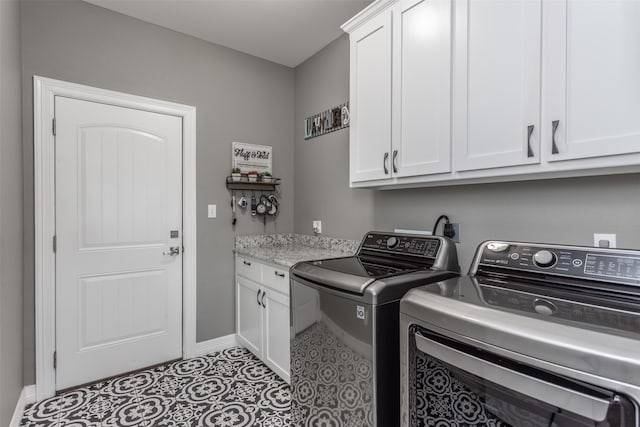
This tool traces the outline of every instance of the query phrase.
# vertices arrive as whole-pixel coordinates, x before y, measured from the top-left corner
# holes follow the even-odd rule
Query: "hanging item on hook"
[[[259,202],[256,207],[256,213],[260,215],[264,215],[268,210],[266,203],[268,200],[266,196],[265,195],[261,195],[259,201]]]
[[[251,215],[254,216],[257,214],[257,200],[254,194],[252,194],[251,199]]]
[[[237,221],[236,214],[236,200],[235,191],[232,191],[231,205],[232,211],[232,226],[235,226]]]
[[[268,196],[268,200],[270,204],[269,209],[267,212],[269,216],[270,215],[273,216],[277,214],[278,208],[278,200],[276,196],[272,194]]]

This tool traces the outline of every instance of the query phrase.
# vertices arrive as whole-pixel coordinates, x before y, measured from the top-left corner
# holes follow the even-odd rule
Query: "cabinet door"
[[[290,322],[289,299],[288,297],[265,287],[264,310],[264,355],[263,359],[266,364],[288,382],[290,373]]]
[[[400,2],[394,12],[393,36],[394,44],[393,54],[394,80],[392,173],[397,177],[412,176],[447,172],[451,171],[450,107],[451,103],[451,0],[405,0]]]
[[[350,106],[351,110],[350,141],[350,173],[352,182],[365,181],[390,178],[391,122],[391,62],[392,58],[391,45],[391,11],[385,11],[354,31],[350,35]]]
[[[262,350],[263,346],[262,339],[262,324],[263,308],[261,304],[262,288],[261,286],[251,281],[237,276],[237,304],[236,311],[237,335],[238,341],[258,357],[262,359]]]
[[[545,155],[549,161],[596,157],[640,152],[640,1],[614,0],[569,1],[555,0],[545,2],[544,29],[544,64],[543,131]]]
[[[460,171],[540,163],[540,125],[541,21],[541,0],[461,0],[456,3],[456,33],[454,87],[454,169]]]

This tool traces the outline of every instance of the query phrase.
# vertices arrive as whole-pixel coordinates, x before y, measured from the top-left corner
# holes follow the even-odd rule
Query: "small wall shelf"
[[[231,178],[230,176],[226,178],[226,185],[227,189],[232,190],[241,190],[264,191],[275,191],[278,185],[280,185],[280,178],[274,178],[272,182],[253,181],[249,181],[244,178],[239,180]]]

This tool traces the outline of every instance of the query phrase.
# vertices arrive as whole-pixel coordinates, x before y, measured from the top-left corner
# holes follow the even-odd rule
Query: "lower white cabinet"
[[[290,373],[290,322],[289,297],[274,291],[268,288],[264,288],[263,292],[262,301],[264,305],[263,316],[263,347],[262,358],[265,363],[288,382]]]
[[[250,280],[238,276],[236,281],[237,295],[237,338],[244,346],[259,357],[261,357],[263,344],[262,323],[263,311],[260,300],[260,296],[262,288],[260,285]]]
[[[236,321],[237,339],[239,343],[247,348],[288,383],[290,378],[290,312],[289,307],[288,270],[259,262],[252,259],[237,256],[236,265],[245,265],[250,262],[252,271],[249,278],[243,275],[247,270],[236,270]]]

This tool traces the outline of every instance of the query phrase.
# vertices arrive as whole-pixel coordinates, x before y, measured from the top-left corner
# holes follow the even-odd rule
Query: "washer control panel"
[[[640,286],[640,251],[624,251],[613,249],[562,246],[558,245],[544,245],[496,241],[485,243],[476,257],[476,263],[480,265],[542,273],[547,272],[551,274],[626,284],[635,284]]]
[[[441,243],[438,238],[426,236],[415,236],[396,234],[368,233],[362,243],[361,249],[367,249],[379,251],[384,251],[388,253],[404,254],[432,258],[436,258]]]

